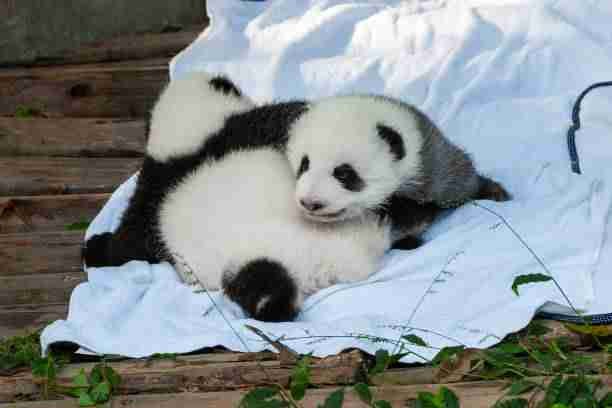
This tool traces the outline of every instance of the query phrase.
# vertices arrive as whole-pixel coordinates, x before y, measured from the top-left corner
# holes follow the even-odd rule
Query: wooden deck
[[[57,319],[65,318],[72,288],[86,279],[79,257],[85,223],[93,218],[115,188],[139,167],[145,141],[143,116],[168,78],[168,60],[193,40],[204,27],[193,27],[180,32],[142,35],[124,40],[118,39],[84,47],[37,66],[0,69],[0,339],[35,330]],[[110,363],[123,379],[119,392],[107,406],[118,407],[235,407],[246,389],[272,382],[288,386],[293,363],[274,353],[237,354],[218,351],[163,360],[127,360]],[[420,391],[437,389],[443,383],[457,393],[464,408],[488,408],[502,395],[505,382],[466,382],[462,376],[447,377],[434,367],[392,369],[374,381],[374,395],[388,400],[395,406],[403,406]],[[318,388],[307,393],[303,407],[315,407],[340,385],[349,385],[363,377],[367,358],[357,350],[314,361],[310,380]],[[74,399],[42,400],[41,388],[28,369],[0,377],[0,407],[29,408],[65,408],[78,406]],[[81,368],[90,369],[92,363],[73,363],[58,372],[58,384],[67,383]],[[357,396],[348,391],[344,407],[365,407]],[[612,385],[612,376],[601,376],[604,384]]]

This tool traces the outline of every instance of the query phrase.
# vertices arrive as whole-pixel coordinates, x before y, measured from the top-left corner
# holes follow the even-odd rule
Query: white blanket
[[[363,283],[333,286],[310,297],[297,321],[289,323],[264,323],[246,320],[240,309],[216,292],[210,295],[191,293],[168,264],[151,265],[136,261],[117,268],[88,268],[89,281],[78,286],[72,294],[68,318],[48,326],[41,337],[44,348],[57,341],[72,341],[92,352],[138,357],[158,353],[180,353],[218,344],[239,351],[269,349],[264,341],[243,327],[251,323],[300,352],[324,356],[355,346],[371,353],[382,346],[392,350],[401,334],[417,334],[434,347],[462,344],[475,348],[494,345],[506,334],[524,327],[539,309],[571,313],[566,300],[552,282],[521,286],[517,297],[510,288],[516,275],[546,272],[505,221],[542,260],[576,308],[591,314],[612,313],[612,245],[605,235],[612,231],[609,215],[612,199],[612,90],[595,91],[585,99],[582,114],[583,128],[576,134],[584,175],[571,174],[565,140],[573,101],[582,89],[595,81],[612,80],[612,6],[609,1],[431,0],[329,0],[245,2],[234,0],[208,0],[212,26],[171,62],[172,78],[193,70],[227,73],[257,102],[295,98],[315,98],[336,93],[373,92],[397,96],[424,109],[452,140],[473,154],[479,170],[505,184],[516,199],[507,203],[481,202],[464,206],[437,223],[428,234],[426,245],[414,251],[392,251],[383,261],[380,271]],[[87,231],[87,236],[114,229],[133,189],[134,177],[118,189]],[[420,357],[408,354],[403,361],[422,361],[435,355],[435,349],[413,347]],[[503,219],[479,206],[494,210]]]

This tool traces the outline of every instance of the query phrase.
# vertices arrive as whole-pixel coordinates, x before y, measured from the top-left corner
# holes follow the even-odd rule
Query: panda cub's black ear
[[[397,162],[405,157],[405,149],[403,140],[399,132],[392,128],[381,123],[377,123],[377,130],[378,134],[389,146],[390,150],[394,157]]]
[[[238,87],[230,80],[226,77],[222,75],[217,75],[209,80],[209,84],[216,90],[226,95],[233,95],[239,98],[243,95],[242,94]]]

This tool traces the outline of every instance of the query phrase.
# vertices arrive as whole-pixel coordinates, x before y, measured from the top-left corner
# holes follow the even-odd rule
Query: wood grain
[[[131,360],[109,363],[122,378],[119,394],[191,392],[210,392],[236,389],[274,383],[288,387],[293,366],[282,364],[278,359],[270,359],[269,354],[267,359],[258,362],[251,359],[234,362],[214,362],[207,358],[201,358],[197,356],[179,357],[174,360]],[[363,363],[362,354],[357,351],[314,360],[311,366],[311,381],[314,386],[336,385],[353,383]],[[39,395],[40,389],[30,372],[24,372],[8,377],[0,377],[0,402],[14,401],[17,397],[30,398]],[[60,371],[57,379],[58,385],[69,386],[73,378],[82,369],[89,373],[94,364],[72,364]]]
[[[5,197],[0,197],[0,234],[43,232],[61,232],[75,227],[75,223],[91,222],[111,195],[107,193],[100,194],[81,194]]]
[[[168,80],[168,59],[156,59],[154,60],[128,61],[104,64],[93,64],[36,68],[5,69],[0,71],[0,116],[12,116],[20,105],[39,111],[41,115],[49,117],[67,116],[84,117],[143,117],[150,108],[162,88]]]
[[[473,408],[490,408],[507,390],[503,389],[509,384],[504,381],[492,381],[488,382],[472,382],[449,384],[439,384],[380,387],[370,387],[375,400],[384,399],[390,402],[393,407],[405,407],[407,402],[416,399],[419,392],[427,391],[436,392],[442,386],[452,389],[456,394],[462,407]],[[173,408],[177,407],[188,408],[223,408],[236,407],[246,391],[229,391],[200,393],[190,392],[162,394],[138,395],[115,396],[107,406],[111,408]],[[25,402],[6,404],[0,404],[2,406],[17,408],[74,408],[75,400],[58,400],[54,401]],[[299,402],[303,408],[314,408],[323,403],[326,397],[339,387],[324,388],[307,390],[305,399]],[[347,386],[343,408],[363,408],[367,407],[351,389]],[[608,375],[598,376],[607,390],[612,386],[612,376]],[[526,394],[526,399],[531,395]]]
[[[78,158],[35,158],[20,157],[16,158],[0,158],[0,196],[59,194],[102,193],[111,192],[120,184],[139,169],[141,162],[140,158],[102,158],[98,159]]]
[[[62,118],[53,119],[0,117],[0,156],[21,156],[25,155],[75,157],[131,157],[140,156],[144,153],[145,139],[145,124],[143,120],[96,118],[92,119]]]
[[[30,305],[55,305],[68,303],[72,290],[80,283],[86,280],[86,276],[84,272],[75,272],[73,273],[43,274],[12,276],[8,277],[4,276],[0,277],[0,308]]]
[[[156,58],[171,58],[191,43],[207,26],[207,24],[186,27],[179,32],[132,34],[85,44],[55,53],[50,54],[27,61],[20,61],[19,65],[25,66],[71,64],[77,64],[101,62],[112,62],[122,60],[130,60]]]
[[[0,271],[0,277],[6,278],[10,276],[49,274],[56,273],[73,273],[82,271],[80,256],[80,250],[84,237],[84,231],[62,231],[56,232],[19,233],[9,234],[0,234],[0,259],[4,260]]]
[[[50,323],[56,320],[66,318],[69,305],[65,304],[43,305],[26,305],[8,306],[0,307],[0,339],[30,333],[43,328]]]

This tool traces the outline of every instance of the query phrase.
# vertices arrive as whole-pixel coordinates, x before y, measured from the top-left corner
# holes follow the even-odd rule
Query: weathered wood
[[[424,391],[437,392],[440,387],[445,386],[453,390],[457,394],[461,407],[474,408],[491,408],[498,398],[506,392],[505,388],[508,383],[504,381],[492,381],[490,382],[471,382],[454,384],[398,386],[386,387],[372,387],[373,396],[375,400],[384,399],[390,402],[393,407],[405,407],[407,402],[416,399],[419,393]],[[196,393],[192,392],[146,395],[130,395],[114,397],[108,405],[109,408],[173,408],[177,407],[188,408],[223,408],[236,407],[246,391],[230,391],[228,392],[218,392]],[[65,400],[29,402],[1,404],[0,407],[25,408],[74,408],[75,400]],[[299,404],[305,408],[314,408],[323,403],[326,397],[339,387],[308,390],[304,399]],[[344,408],[363,408],[367,407],[351,389],[347,387],[343,405]],[[598,377],[608,389],[612,386],[612,376],[607,375]]]
[[[288,387],[293,366],[284,364],[275,358],[270,360],[270,354],[264,355],[264,361],[254,361],[251,357],[246,361],[232,362],[224,361],[216,362],[205,356],[178,357],[174,360],[131,360],[109,363],[123,379],[118,392],[122,394],[146,393],[153,392],[157,393],[194,392],[207,392],[237,389],[274,383]],[[318,386],[348,384],[354,382],[356,374],[360,371],[363,362],[361,353],[357,351],[314,360],[311,366],[311,384]],[[12,401],[18,398],[30,398],[40,394],[38,382],[29,372],[24,372],[8,377],[0,377],[0,401],[5,402]],[[85,364],[72,364],[59,371],[57,381],[59,385],[70,386],[73,377],[82,369],[89,373],[94,364]]]
[[[0,5],[0,38],[2,42],[0,49],[0,63],[23,63],[55,56],[93,41],[99,41],[129,34],[175,31],[179,28],[202,24],[207,21],[206,12],[206,2],[201,0],[135,0],[114,2],[110,3],[106,0],[62,0],[61,7],[56,7],[56,2],[42,2],[38,0],[1,0]],[[145,42],[142,46],[152,46]]]
[[[150,33],[126,35],[118,37],[80,45],[80,46],[39,56],[35,56],[31,59],[4,63],[5,66],[16,65],[24,66],[92,63],[101,62],[112,62],[122,60],[129,60],[172,57],[190,44],[207,26],[207,22],[203,25],[187,27],[177,32]]]
[[[68,303],[72,290],[80,283],[86,280],[86,276],[84,272],[77,272],[73,273],[43,274],[5,277],[0,277],[0,308],[5,307],[12,307],[22,305],[51,305],[64,304]]]
[[[80,257],[80,250],[84,236],[84,231],[63,231],[61,232],[21,233],[9,234],[0,234],[0,258],[3,262],[0,268],[0,278],[7,279],[11,276],[55,274],[80,272],[83,270]],[[0,291],[4,287],[0,286]]]
[[[93,160],[86,158],[0,158],[0,196],[60,194],[101,193],[111,192],[121,183],[138,170],[141,164],[141,158],[102,158]]]
[[[95,64],[64,66],[45,68],[5,69],[0,71],[0,116],[10,116],[14,114],[18,106],[24,106],[35,110],[44,116],[113,117],[143,117],[150,108],[162,88],[168,80],[168,59],[157,59],[103,64]]]
[[[0,339],[30,333],[42,328],[54,321],[60,319],[65,319],[67,315],[68,304],[57,304],[55,305],[32,305],[10,306],[0,307]]]
[[[74,227],[76,223],[91,222],[109,198],[110,194],[106,193],[99,194],[78,194],[10,197],[0,197],[0,234],[42,232],[61,232]]]
[[[49,119],[0,117],[0,156],[35,155],[39,156],[88,157],[130,157],[141,156],[144,150],[145,142],[145,125],[143,120],[115,119],[104,118],[88,119],[63,118]]]

